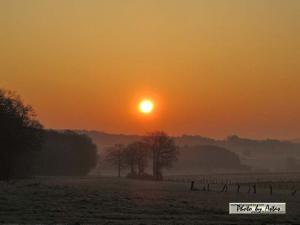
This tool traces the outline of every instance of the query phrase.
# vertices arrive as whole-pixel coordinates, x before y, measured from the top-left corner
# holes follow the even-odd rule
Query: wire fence
[[[227,192],[227,191],[240,193],[239,192],[253,193],[255,194],[259,192],[269,193],[272,196],[275,192],[279,193],[288,192],[295,196],[300,188],[300,173],[257,173],[241,174],[235,173],[237,174],[213,174],[191,175],[174,175],[166,176],[164,180],[172,182],[190,183],[190,190],[205,191],[214,191]]]

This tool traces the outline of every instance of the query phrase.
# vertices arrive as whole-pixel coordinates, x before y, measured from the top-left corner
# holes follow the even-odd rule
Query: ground
[[[121,178],[89,177],[52,177],[50,178],[39,178],[6,182],[0,182],[0,223],[10,223],[45,224],[56,223],[104,224],[160,224],[164,225],[171,224],[250,224],[282,224],[300,224],[300,203],[299,192],[294,196],[286,192],[278,192],[271,196],[265,193],[252,194],[230,191],[222,194],[217,186],[212,186],[210,192],[198,191],[189,191],[190,183],[165,181],[161,182],[132,180]],[[248,215],[236,216],[228,214],[228,202],[261,202],[287,202],[287,215]]]

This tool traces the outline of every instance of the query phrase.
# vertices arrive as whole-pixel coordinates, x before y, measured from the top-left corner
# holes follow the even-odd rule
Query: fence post
[[[256,184],[254,184],[253,187],[253,193],[256,194]]]
[[[224,184],[223,188],[222,188],[221,192],[227,192],[227,187],[228,189],[227,184]]]
[[[194,188],[194,181],[191,182],[190,190],[193,190]]]

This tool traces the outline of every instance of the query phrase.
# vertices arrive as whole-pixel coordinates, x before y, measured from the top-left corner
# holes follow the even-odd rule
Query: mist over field
[[[300,172],[300,144],[295,141],[282,141],[273,139],[259,140],[243,138],[236,136],[228,136],[226,139],[220,140],[200,136],[190,135],[175,136],[174,139],[180,150],[178,160],[171,169],[166,170],[166,174],[181,174],[186,175],[190,174],[213,173],[256,173],[279,172]],[[104,154],[106,149],[117,144],[125,144],[142,139],[143,136],[139,135],[112,134],[103,132],[93,131],[86,131],[82,130],[76,132],[85,134],[92,138],[98,147],[99,159],[101,163],[99,172],[103,174],[107,173],[110,174],[114,173],[108,167],[103,159]]]

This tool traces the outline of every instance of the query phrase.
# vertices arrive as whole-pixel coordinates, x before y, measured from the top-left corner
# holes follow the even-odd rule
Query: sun
[[[148,99],[145,99],[141,100],[138,107],[140,112],[146,114],[150,114],[153,110],[154,109],[154,105],[153,101],[152,101]]]

